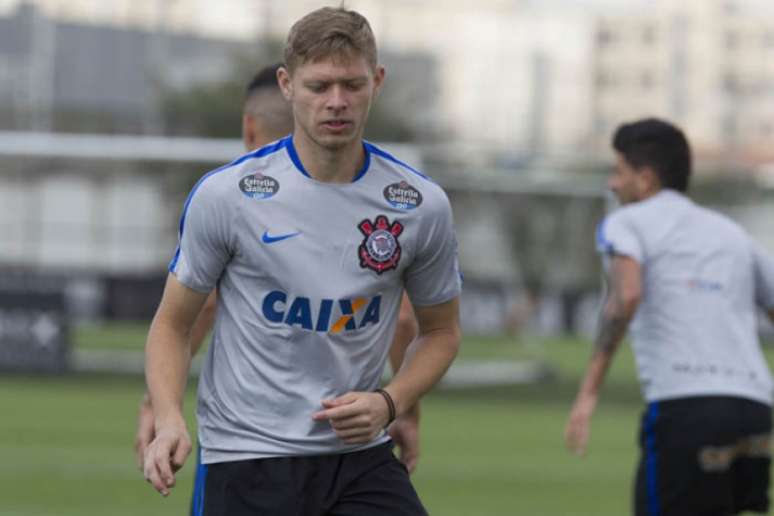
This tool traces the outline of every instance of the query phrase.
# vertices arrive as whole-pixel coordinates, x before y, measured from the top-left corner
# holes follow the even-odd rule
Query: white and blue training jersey
[[[203,464],[275,456],[313,455],[353,451],[385,442],[386,434],[365,445],[346,445],[336,436],[329,423],[312,421],[312,414],[322,408],[319,401],[353,391],[369,391],[378,388],[392,340],[404,286],[414,306],[437,305],[457,297],[461,288],[451,210],[447,197],[437,184],[373,145],[364,142],[365,164],[350,184],[321,183],[307,174],[289,136],[205,175],[193,189],[186,202],[180,224],[180,244],[169,269],[183,285],[203,293],[218,287],[218,305],[214,332],[200,378],[197,413]]]

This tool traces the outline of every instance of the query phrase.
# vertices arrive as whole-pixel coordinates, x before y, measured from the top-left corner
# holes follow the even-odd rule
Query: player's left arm
[[[404,361],[408,347],[416,337],[418,332],[416,317],[413,307],[405,291],[402,296],[396,328],[395,334],[389,352],[389,360],[393,375],[397,374]]]
[[[395,416],[399,417],[416,405],[420,398],[438,382],[455,358],[461,339],[459,320],[459,300],[456,296],[451,300],[437,305],[422,307],[414,307],[419,327],[418,337],[410,346],[400,371],[384,389],[394,404]],[[374,439],[390,421],[390,407],[383,394],[371,392],[350,392],[331,400],[322,400],[323,409],[312,416],[317,421],[328,420],[339,437],[345,442],[351,444],[368,442]]]
[[[418,306],[414,307],[419,329],[417,338],[410,346],[400,371],[385,388],[395,402],[396,414],[400,415],[411,409],[427,391],[428,391],[440,380],[455,358],[461,341],[461,332],[459,320],[459,298],[455,297],[451,300],[440,304],[422,307]]]
[[[398,418],[389,426],[388,432],[393,441],[399,448],[399,458],[410,474],[415,470],[420,454],[420,434],[419,430],[420,410],[420,403],[418,402]],[[393,376],[398,373],[403,363],[409,346],[417,336],[418,330],[416,318],[413,307],[405,291],[401,301],[395,334],[389,353],[389,358]]]
[[[590,420],[596,407],[601,386],[615,354],[628,329],[629,324],[635,313],[641,299],[642,289],[641,266],[635,259],[621,255],[614,255],[611,260],[608,275],[608,291],[594,344],[594,349],[569,417],[565,432],[565,439],[568,449],[580,455],[585,453],[590,433]]]

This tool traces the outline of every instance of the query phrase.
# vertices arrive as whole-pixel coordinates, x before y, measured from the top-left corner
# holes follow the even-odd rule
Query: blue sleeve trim
[[[613,243],[607,240],[605,236],[604,228],[608,218],[604,218],[597,226],[596,231],[596,242],[598,250],[605,253],[609,254],[614,251],[614,247]]]
[[[168,266],[168,270],[170,273],[174,273],[179,259],[180,253],[180,246],[178,245],[177,247],[174,255]]]
[[[399,165],[415,174],[424,179],[430,182],[435,183],[430,177],[407,164],[399,160],[390,154],[377,147],[369,142],[364,142],[364,145],[374,154],[389,161]]]
[[[284,138],[273,143],[246,154],[225,165],[211,171],[206,174],[198,180],[187,197],[185,202],[179,224],[179,238],[182,240],[187,212],[194,194],[208,178],[218,173],[229,169],[251,159],[264,157],[274,153],[284,148],[289,140],[290,136]],[[180,251],[179,246],[170,266],[170,271],[176,266]]]

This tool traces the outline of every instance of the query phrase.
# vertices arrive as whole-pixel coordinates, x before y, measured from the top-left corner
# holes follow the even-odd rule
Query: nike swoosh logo
[[[300,232],[291,233],[280,235],[273,236],[269,235],[268,231],[265,231],[261,237],[262,243],[269,244],[281,241],[290,238],[297,236],[301,234]]]

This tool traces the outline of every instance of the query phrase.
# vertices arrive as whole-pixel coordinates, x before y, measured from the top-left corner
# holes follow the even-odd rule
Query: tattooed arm
[[[596,406],[600,388],[614,355],[627,332],[628,326],[639,304],[641,293],[641,271],[639,263],[626,256],[616,256],[612,258],[609,270],[607,296],[601,316],[592,356],[581,384],[565,430],[565,442],[569,450],[579,455],[585,454],[590,432],[590,421]]]

